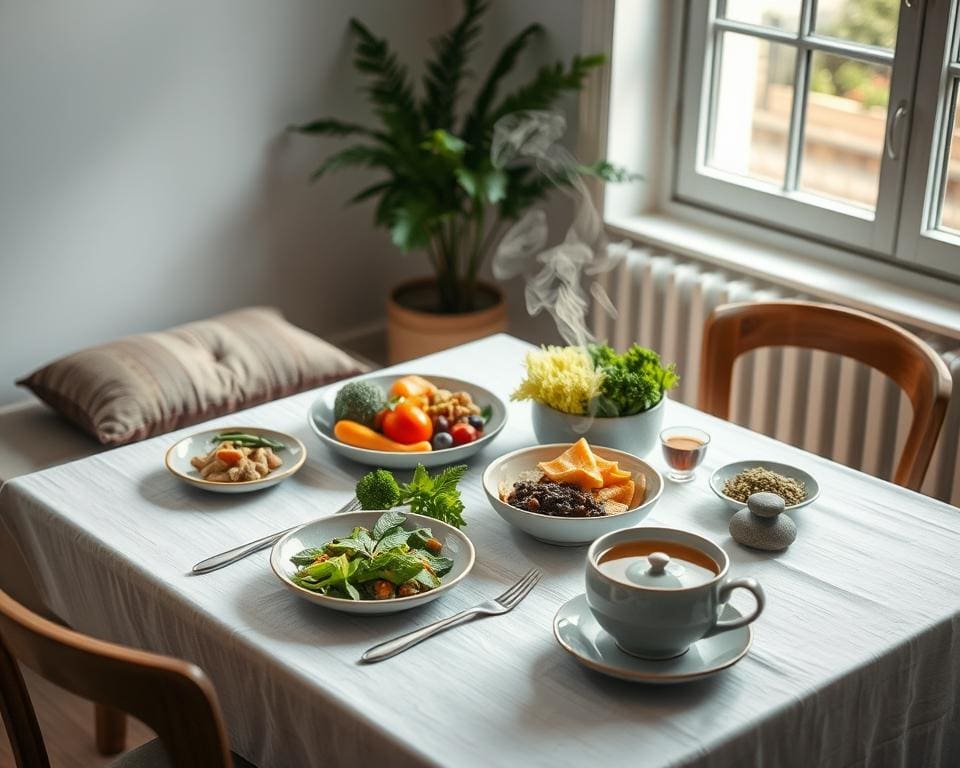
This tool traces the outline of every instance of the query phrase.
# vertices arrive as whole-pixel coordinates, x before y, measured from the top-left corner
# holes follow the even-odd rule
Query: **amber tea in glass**
[[[667,473],[667,478],[675,482],[688,482],[694,478],[696,467],[703,461],[710,438],[707,433],[699,429],[691,427],[673,427],[662,431],[660,437],[664,458],[671,470]]]

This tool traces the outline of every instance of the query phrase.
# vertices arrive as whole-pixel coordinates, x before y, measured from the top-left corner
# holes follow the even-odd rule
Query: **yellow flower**
[[[582,347],[567,347],[545,346],[539,351],[529,353],[526,358],[526,377],[511,396],[511,400],[534,400],[565,413],[579,415],[587,414],[590,401],[599,395],[603,376],[595,369],[589,354]]]

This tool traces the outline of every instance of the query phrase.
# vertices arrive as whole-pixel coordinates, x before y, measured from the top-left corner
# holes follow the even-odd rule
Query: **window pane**
[[[960,104],[958,104],[955,114],[951,133],[948,138],[949,143],[947,163],[942,192],[942,202],[938,227],[960,235]]]
[[[708,164],[717,169],[782,185],[784,180],[793,90],[795,51],[792,47],[734,33],[723,33],[721,62],[716,82],[716,110],[712,122],[712,137],[709,145]]]
[[[800,7],[800,0],[727,0],[725,14],[726,18],[748,23],[774,27],[791,31],[796,31],[798,27]]]
[[[816,7],[815,31],[820,34],[860,43],[893,49],[896,42],[900,0],[818,0]]]
[[[804,142],[799,186],[802,190],[871,208],[876,206],[880,168],[884,143],[891,73],[890,67],[865,63],[815,51],[812,57],[809,94],[806,108]]]

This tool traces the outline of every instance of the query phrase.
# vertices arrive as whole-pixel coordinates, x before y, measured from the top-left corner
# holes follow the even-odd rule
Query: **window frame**
[[[912,143],[901,211],[900,231],[896,251],[899,258],[918,266],[960,276],[960,234],[951,234],[937,228],[944,176],[950,153],[950,139],[960,94],[960,2],[927,0],[925,31],[918,69],[916,98],[911,132],[916,138]]]
[[[901,4],[895,52],[818,35],[815,30],[816,0],[804,0],[796,33],[722,18],[725,0],[709,0],[705,3],[688,0],[683,14],[686,25],[683,36],[679,131],[672,196],[680,202],[704,207],[766,226],[771,226],[812,239],[890,259],[895,258],[913,119],[912,111],[923,16],[919,3]],[[803,124],[808,90],[805,76],[814,50],[849,57],[855,52],[859,60],[893,67],[875,213],[797,189],[803,141]],[[794,190],[776,193],[775,187],[714,169],[707,165],[707,143],[719,61],[718,36],[731,33],[747,33],[755,37],[795,48],[794,92],[785,184]]]

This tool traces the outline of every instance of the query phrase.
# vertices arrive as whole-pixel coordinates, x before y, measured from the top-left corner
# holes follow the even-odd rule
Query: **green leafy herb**
[[[330,596],[353,599],[381,599],[395,595],[397,588],[403,586],[402,594],[416,593],[438,587],[443,576],[450,572],[454,564],[452,560],[428,550],[436,542],[429,529],[406,530],[403,526],[407,518],[399,512],[386,512],[377,519],[372,531],[356,526],[348,537],[332,539],[322,546],[302,550],[289,559],[300,568],[291,578],[298,586]]]
[[[464,464],[445,468],[432,477],[422,464],[418,464],[410,483],[400,484],[389,470],[379,469],[362,477],[357,485],[357,497],[363,509],[387,509],[398,506],[409,505],[411,512],[434,518],[458,528],[467,525],[462,516],[464,509],[458,485],[467,469]],[[379,538],[375,529],[373,538]]]
[[[403,514],[396,512],[387,512],[378,519],[373,529],[372,534],[373,538],[379,541],[386,533],[397,526],[401,526],[405,522],[406,518]]]
[[[493,409],[491,405],[487,403],[482,409],[480,414],[483,421],[485,425],[490,421],[493,415]]]
[[[592,345],[589,350],[595,368],[602,376],[599,395],[593,404],[598,416],[613,417],[633,415],[648,410],[658,404],[665,393],[677,385],[679,378],[673,364],[664,367],[659,356],[654,350],[634,344],[621,355],[607,345]]]

